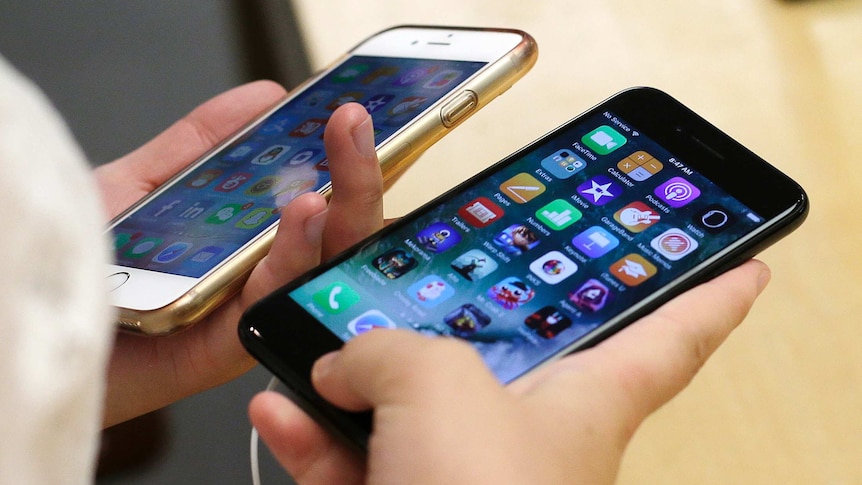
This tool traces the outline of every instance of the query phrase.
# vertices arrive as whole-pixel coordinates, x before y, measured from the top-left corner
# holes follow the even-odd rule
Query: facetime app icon
[[[606,155],[623,146],[628,141],[625,137],[611,127],[606,125],[602,125],[582,137],[581,141],[589,147],[593,151],[600,155]]]

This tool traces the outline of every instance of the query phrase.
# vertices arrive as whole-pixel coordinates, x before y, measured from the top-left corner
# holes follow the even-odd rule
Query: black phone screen
[[[408,217],[322,273],[289,291],[286,295],[343,341],[374,328],[409,328],[425,334],[454,336],[471,342],[501,382],[508,382],[550,358],[583,344],[609,323],[649,300],[705,262],[758,231],[774,214],[760,214],[695,168],[696,164],[651,137],[650,126],[638,126],[611,109],[597,109],[565,126]]]

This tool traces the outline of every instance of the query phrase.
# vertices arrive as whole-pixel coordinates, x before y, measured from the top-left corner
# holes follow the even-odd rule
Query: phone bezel
[[[333,431],[359,447],[364,446],[370,428],[362,426],[370,419],[366,413],[345,413],[322,401],[315,392],[309,380],[311,366],[318,357],[343,345],[343,341],[288,296],[289,292],[350,257],[363,247],[388,235],[456,193],[514,162],[555,136],[571,124],[604,111],[611,111],[643,130],[654,140],[766,219],[764,224],[707,260],[677,277],[659,290],[580,339],[556,357],[594,345],[684,291],[746,260],[802,223],[808,211],[808,197],[798,184],[670,96],[658,90],[640,87],[623,91],[569,121],[430,202],[381,231],[264,299],[246,312],[239,326],[241,340],[248,350],[268,368],[285,381],[302,407],[317,416]],[[764,182],[768,180],[768,196],[757,197],[758,191],[763,192]]]

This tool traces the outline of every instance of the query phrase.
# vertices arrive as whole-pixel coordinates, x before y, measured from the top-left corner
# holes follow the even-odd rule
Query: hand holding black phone
[[[568,353],[593,346],[686,290],[743,262],[800,225],[808,211],[807,196],[799,185],[666,94],[650,88],[636,88],[618,94],[438,198],[257,304],[243,316],[239,333],[248,350],[289,386],[297,402],[331,429],[362,448],[370,430],[370,415],[346,413],[322,401],[309,382],[310,367],[317,357],[342,346],[347,339],[375,328],[408,328],[424,334],[453,336],[471,342],[500,382],[508,383]]]

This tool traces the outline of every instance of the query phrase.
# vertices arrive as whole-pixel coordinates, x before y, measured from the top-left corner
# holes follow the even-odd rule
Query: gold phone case
[[[538,53],[536,42],[528,33],[511,29],[475,29],[440,27],[450,30],[476,30],[518,33],[523,40],[505,56],[492,63],[466,84],[441,99],[434,110],[427,113],[377,150],[385,184],[389,185],[428,148],[469,117],[505,91],[526,74],[535,63]],[[272,226],[213,270],[186,293],[164,307],[143,311],[119,307],[117,321],[121,329],[135,333],[154,336],[171,334],[198,322],[239,291],[255,266],[267,254],[278,226]],[[200,162],[222,148],[222,143],[205,154],[169,180],[164,185],[170,184],[183,176]],[[112,223],[124,217],[135,208],[149,201],[156,193],[146,197],[115,218]],[[319,76],[313,76],[286,95],[292,96],[317,80]],[[330,64],[324,72],[350,56],[349,52]],[[259,116],[239,130],[244,131],[260,120]],[[331,188],[328,184],[319,192],[328,197]],[[413,26],[399,26],[394,29]]]

